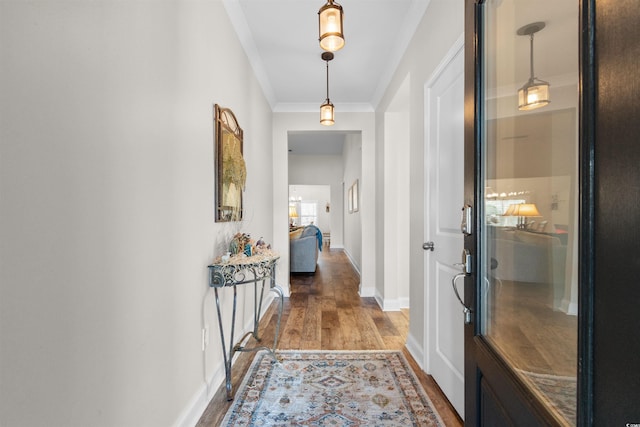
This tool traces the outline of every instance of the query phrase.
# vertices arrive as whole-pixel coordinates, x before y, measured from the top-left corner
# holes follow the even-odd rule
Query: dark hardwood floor
[[[488,339],[500,350],[502,354],[515,368],[537,373],[564,376],[576,376],[577,368],[577,316],[553,309],[553,285],[535,283],[513,282],[504,280],[496,291],[490,310],[492,314],[490,331],[487,335]]]
[[[383,312],[373,298],[360,298],[358,294],[359,277],[342,250],[332,249],[325,247],[320,256],[316,273],[312,275],[292,275],[291,280],[291,294],[289,298],[285,298],[278,349],[351,350],[402,350],[431,400],[447,426],[461,426],[462,422],[431,376],[424,374],[404,346],[408,331],[408,311],[392,312]],[[219,425],[231,403],[226,401],[225,386],[221,385],[206,409],[197,425],[201,427],[214,427]],[[260,322],[260,335],[266,343],[273,339],[277,314],[276,306],[272,303]],[[234,390],[239,385],[255,354],[241,352],[232,368]]]

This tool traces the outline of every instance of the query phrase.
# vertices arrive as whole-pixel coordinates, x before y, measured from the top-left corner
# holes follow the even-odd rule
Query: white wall
[[[220,1],[113,2],[27,1],[0,3],[0,219],[0,426],[162,426],[195,423],[209,395],[220,385],[222,361],[206,268],[233,227],[214,223],[212,119],[213,102],[232,108],[245,132],[244,152],[249,171],[245,199],[248,219],[243,229],[273,240],[271,114]],[[239,325],[248,322],[253,296],[240,292]],[[205,321],[211,324],[210,348],[203,356],[200,333]],[[223,303],[231,301],[231,294],[224,293]]]
[[[406,255],[409,259],[410,267],[410,322],[407,346],[419,363],[424,362],[424,332],[426,327],[427,315],[424,303],[424,253],[422,246],[424,235],[424,130],[425,123],[424,110],[424,86],[450,48],[463,33],[464,27],[464,2],[445,0],[431,0],[423,18],[380,103],[376,108],[376,123],[383,123],[385,114],[406,77],[410,75],[409,123],[410,189],[410,200],[408,206],[408,225],[410,229],[410,239],[406,246]],[[376,152],[382,152],[386,143],[384,134],[376,134]],[[382,232],[383,223],[377,222],[376,232]],[[384,262],[378,251],[378,263]]]
[[[385,245],[384,250],[384,280],[383,293],[375,296],[384,310],[397,310],[401,308],[400,299],[403,292],[403,301],[408,305],[409,295],[408,281],[409,277],[409,259],[406,255],[406,244],[409,240],[410,231],[408,225],[409,184],[408,131],[408,113],[386,112],[385,117],[385,145],[384,168],[385,181],[384,226]]]
[[[408,207],[411,196],[410,192],[409,143],[409,77],[407,76],[392,101],[384,116],[384,229],[384,280],[383,291],[375,296],[384,310],[398,310],[402,308],[409,308],[410,284],[410,267],[409,258],[406,253],[406,246],[410,239],[411,231],[408,226]]]
[[[327,231],[331,232],[331,247],[338,248],[343,248],[343,204],[342,191],[343,171],[344,167],[343,162],[342,155],[289,155],[288,160],[289,169],[288,174],[289,183],[299,185],[303,184],[312,185],[316,185],[325,184],[330,186],[330,223]],[[322,204],[318,207],[324,211],[325,204]]]
[[[344,173],[344,193],[343,197],[345,209],[344,210],[344,244],[345,252],[358,272],[362,272],[362,236],[364,231],[362,229],[362,214],[364,210],[361,205],[362,198],[362,180],[363,182],[362,167],[362,140],[359,134],[349,134],[345,139],[345,143],[343,151]],[[353,212],[349,213],[349,187],[353,190],[354,207]],[[357,195],[353,187],[357,179],[358,183],[358,190]],[[366,209],[371,209],[368,203]],[[357,203],[358,209],[354,209]],[[371,256],[367,254],[368,259]]]
[[[317,113],[273,113],[273,173],[274,247],[281,255],[278,271],[277,282],[282,285],[288,283],[289,260],[288,217],[287,211],[288,201],[288,131],[313,131],[326,130],[326,127],[319,124]],[[361,132],[362,150],[361,160],[362,176],[360,183],[361,199],[360,212],[362,232],[361,247],[376,253],[375,217],[376,195],[375,178],[376,170],[374,113],[360,113],[336,112],[336,122],[331,131]],[[361,273],[361,296],[373,296],[375,287],[376,273],[375,260],[373,256],[362,258]],[[288,287],[284,286],[285,292],[288,296]],[[347,226],[345,221],[345,237]]]

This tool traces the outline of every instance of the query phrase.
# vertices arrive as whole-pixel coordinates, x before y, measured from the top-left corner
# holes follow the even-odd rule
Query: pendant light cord
[[[329,101],[329,76],[328,65],[328,61],[326,61],[326,87],[327,97],[326,99],[328,104]]]
[[[530,34],[530,81],[534,81],[534,56],[533,52],[534,40],[534,33]]]

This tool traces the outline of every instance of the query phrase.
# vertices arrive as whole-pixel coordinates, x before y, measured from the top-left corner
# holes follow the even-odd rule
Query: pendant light
[[[531,110],[542,107],[550,103],[549,94],[549,83],[541,80],[534,77],[534,58],[533,54],[534,34],[545,27],[545,22],[536,22],[524,26],[517,30],[517,35],[530,36],[530,78],[518,91],[518,110]]]
[[[324,51],[334,52],[341,49],[344,45],[343,24],[343,10],[341,5],[333,2],[333,0],[328,0],[327,4],[321,7],[318,13],[319,17],[319,38],[320,46]]]
[[[326,61],[326,86],[327,96],[325,102],[321,105],[320,110],[320,122],[322,125],[329,126],[333,125],[335,123],[334,116],[334,107],[329,98],[329,69],[328,64],[334,57],[333,53],[329,52],[322,52],[321,58]]]

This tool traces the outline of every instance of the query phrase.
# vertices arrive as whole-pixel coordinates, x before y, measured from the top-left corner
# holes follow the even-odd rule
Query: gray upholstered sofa
[[[496,277],[505,280],[533,283],[542,283],[551,284],[555,287],[561,287],[564,281],[564,275],[567,247],[563,245],[558,237],[546,234],[499,227],[489,227],[489,240],[495,246],[493,252],[498,263],[494,273]]]
[[[290,233],[290,272],[315,273],[317,264],[318,253],[322,248],[322,235],[319,229],[313,225],[308,225],[302,229]]]

